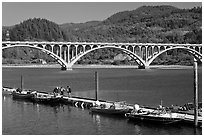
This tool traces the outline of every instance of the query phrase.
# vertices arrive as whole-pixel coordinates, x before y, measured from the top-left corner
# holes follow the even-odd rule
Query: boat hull
[[[124,115],[130,111],[127,109],[104,109],[93,107],[91,108],[91,112],[96,113],[112,114],[115,115],[123,115],[126,116]]]
[[[186,124],[193,125],[194,125],[195,121],[194,123],[194,115],[188,115],[188,114],[184,116],[184,118],[182,122]],[[198,127],[202,127],[202,117],[200,116],[198,116],[198,124],[197,122],[198,126]]]
[[[34,98],[36,97],[32,98],[32,101],[36,103],[50,104],[59,104],[61,102],[60,98]]]
[[[137,121],[143,121],[156,123],[163,124],[169,124],[176,123],[182,121],[182,119],[180,118],[162,117],[160,117],[147,115],[133,114],[128,113],[124,115],[130,120]]]
[[[25,94],[14,92],[13,91],[12,95],[14,99],[29,99],[33,98],[33,95],[31,94]]]

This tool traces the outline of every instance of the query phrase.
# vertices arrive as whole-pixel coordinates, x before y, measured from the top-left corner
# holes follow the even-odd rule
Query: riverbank
[[[155,65],[148,67],[151,69],[192,69],[193,67],[194,66],[190,66],[178,65]]]
[[[74,65],[73,68],[134,68],[138,69],[138,66],[134,65],[135,66],[131,65]],[[150,69],[189,69],[193,68],[193,66],[189,66],[175,65],[153,65],[148,68]]]
[[[8,64],[4,65],[3,63],[2,68],[60,68],[62,67],[58,64],[45,64],[47,65],[41,64]]]
[[[62,67],[58,64],[45,64],[47,65],[39,64],[24,64],[26,65],[22,64],[18,65],[9,64],[5,65],[3,63],[2,68],[60,68]],[[74,65],[73,68],[138,68],[138,66],[124,65],[96,65],[92,64],[94,65]],[[153,69],[192,69],[193,67],[194,66],[190,66],[176,65],[153,65],[148,68]]]

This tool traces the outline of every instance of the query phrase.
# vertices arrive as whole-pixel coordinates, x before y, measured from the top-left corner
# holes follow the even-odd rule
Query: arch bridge
[[[3,41],[2,44],[2,50],[9,48],[16,47],[28,47],[38,49],[44,52],[52,57],[58,61],[58,62],[62,67],[62,69],[71,69],[75,62],[76,62],[83,56],[89,53],[90,52],[98,49],[109,48],[119,49],[120,50],[134,59],[138,64],[139,68],[145,68],[149,67],[152,62],[161,54],[170,50],[177,49],[181,49],[186,51],[193,55],[196,59],[202,61],[202,44],[174,44],[166,43],[168,44],[160,43],[105,43],[83,42],[34,42],[22,41],[24,42],[16,41]]]

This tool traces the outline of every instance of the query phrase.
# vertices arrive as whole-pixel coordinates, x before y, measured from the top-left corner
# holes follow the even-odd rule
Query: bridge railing
[[[2,44],[49,44],[66,45],[105,45],[103,46],[108,45],[125,45],[130,46],[128,45],[132,46],[136,45],[141,46],[199,46],[199,47],[203,45],[201,44],[188,44],[190,43],[183,44],[167,43],[109,43],[105,42],[107,43],[99,42],[56,42],[40,41],[41,42],[35,41],[2,41]]]

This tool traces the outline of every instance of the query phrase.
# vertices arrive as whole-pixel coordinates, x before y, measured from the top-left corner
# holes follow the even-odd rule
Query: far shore
[[[3,64],[2,67],[5,68],[60,68],[62,67],[58,64],[45,64],[47,65],[39,64]],[[135,66],[131,65],[98,65],[92,64],[94,65],[74,65],[73,68],[138,68],[138,66],[134,65]],[[192,66],[176,65],[152,65],[148,68],[153,69],[191,69],[194,67]]]
[[[2,67],[5,68],[60,68],[62,67],[58,64],[2,64]]]

